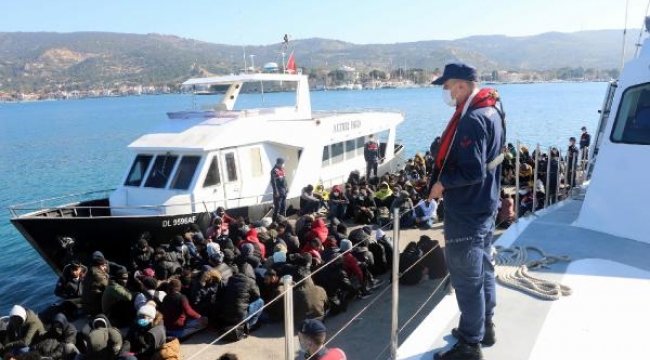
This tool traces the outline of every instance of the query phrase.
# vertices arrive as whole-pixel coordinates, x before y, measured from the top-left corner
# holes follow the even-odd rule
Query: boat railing
[[[333,116],[338,115],[353,114],[373,112],[394,113],[398,113],[404,115],[404,111],[400,109],[392,108],[349,108],[347,109],[325,110],[312,110],[312,114],[314,118],[319,117],[315,115]]]
[[[83,213],[87,217],[118,216],[128,216],[125,211],[125,215],[110,215],[115,209],[119,214],[119,210],[129,210],[129,213],[136,212],[140,214],[147,213],[154,215],[162,215],[167,214],[167,209],[178,207],[185,207],[195,209],[195,212],[201,212],[221,206],[227,208],[238,207],[240,203],[245,203],[241,206],[252,206],[261,204],[273,194],[269,193],[243,197],[215,200],[152,205],[115,206],[107,205],[81,205],[83,202],[108,199],[109,195],[116,189],[108,189],[67,195],[13,205],[8,208],[14,218],[46,211],[56,211],[62,218],[64,214],[73,214],[73,216],[79,216]]]

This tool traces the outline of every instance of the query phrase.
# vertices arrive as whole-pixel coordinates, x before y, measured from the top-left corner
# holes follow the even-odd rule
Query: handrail
[[[22,206],[45,202],[50,201],[59,200],[69,198],[94,194],[101,193],[112,192],[116,190],[116,187],[111,189],[97,190],[87,192],[70,194],[49,198],[44,199],[25,202],[9,206],[9,208],[17,208]]]
[[[272,193],[268,193],[244,197],[231,198],[220,200],[216,200],[188,202],[170,204],[148,205],[120,206],[88,205],[74,205],[67,204],[48,206],[44,206],[45,202],[79,196],[112,191],[113,190],[104,190],[100,191],[95,191],[84,193],[63,196],[55,198],[33,201],[10,206],[9,209],[14,217],[22,216],[17,212],[31,212],[51,209],[62,210],[84,210],[82,209],[95,210],[127,209],[136,210],[159,210],[172,207],[183,206],[190,206],[203,205],[211,203],[227,202],[258,198],[263,198],[272,195]],[[26,207],[28,205],[40,204],[40,206]],[[260,205],[263,201],[260,199],[255,203]]]

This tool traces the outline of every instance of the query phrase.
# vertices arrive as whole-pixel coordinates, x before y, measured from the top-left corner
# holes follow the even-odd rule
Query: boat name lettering
[[[174,218],[176,219],[163,220],[162,223],[162,227],[168,227],[184,225],[195,223],[196,219],[196,216],[186,216],[188,217]]]
[[[361,121],[359,120],[350,120],[352,121],[339,122],[341,123],[334,124],[334,128],[333,129],[335,133],[347,131],[355,129],[361,127]]]

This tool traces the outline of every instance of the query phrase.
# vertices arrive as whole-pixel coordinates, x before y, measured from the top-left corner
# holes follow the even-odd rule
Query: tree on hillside
[[[368,75],[371,79],[384,80],[386,79],[386,74],[385,72],[380,70],[374,69],[375,70],[371,70]]]

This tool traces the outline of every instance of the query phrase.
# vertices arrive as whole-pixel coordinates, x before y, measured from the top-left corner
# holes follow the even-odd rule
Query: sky
[[[0,11],[0,32],[33,31],[69,32],[82,31],[100,31],[143,34],[152,33],[172,35],[216,43],[238,45],[265,45],[281,42],[285,33],[295,40],[316,37],[340,40],[360,44],[408,42],[424,40],[450,40],[476,35],[490,35],[527,36],[551,31],[568,32],[601,29],[624,29],[626,2],[629,2],[627,28],[641,28],[649,0],[467,0],[463,1],[433,0],[300,0],[278,0],[274,1],[240,0],[223,1],[215,0],[39,0],[3,1]]]

